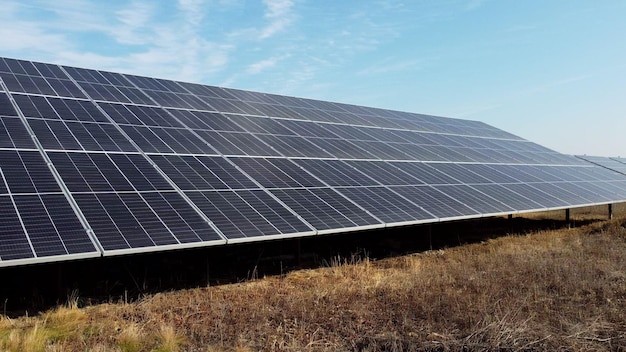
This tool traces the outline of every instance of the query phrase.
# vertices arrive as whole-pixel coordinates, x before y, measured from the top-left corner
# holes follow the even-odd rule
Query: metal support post
[[[565,211],[565,219],[567,227],[569,228],[571,227],[570,214],[570,210],[568,207]]]
[[[611,220],[613,219],[613,204],[608,204],[608,219]]]

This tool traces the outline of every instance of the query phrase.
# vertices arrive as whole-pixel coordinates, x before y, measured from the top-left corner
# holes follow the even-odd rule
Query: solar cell
[[[360,208],[330,189],[326,188],[315,188],[313,189],[282,189],[272,190],[271,193],[278,197],[281,201],[298,214],[318,231],[345,228],[351,228],[375,224],[379,222]]]
[[[35,257],[29,240],[23,228],[11,197],[0,194],[0,214],[2,214],[2,220],[0,223],[0,262],[29,258]]]
[[[503,172],[498,171],[498,170],[494,165],[474,164],[463,164],[462,166],[469,171],[476,174],[492,183],[497,183],[501,184],[510,183],[515,183],[520,181]]]
[[[191,156],[159,155],[155,155],[150,157],[162,171],[163,170],[172,181],[182,190],[202,190],[225,189],[229,188],[220,178],[195,157]],[[243,174],[238,177],[243,180]]]
[[[395,166],[386,162],[356,161],[346,161],[347,164],[381,184],[390,185],[417,185],[422,184],[424,182],[409,173],[403,172]]]
[[[396,186],[390,188],[397,193],[401,194],[407,199],[425,209],[438,218],[455,218],[474,215],[478,215],[479,212],[456,200],[448,196],[435,188],[428,186]]]
[[[360,147],[361,149],[369,151],[376,158],[384,160],[412,160],[412,157],[403,151],[395,147],[396,144],[387,143],[376,141],[353,141],[352,143]]]
[[[8,96],[4,93],[0,93],[0,116],[17,116],[17,114],[10,101]]]
[[[17,195],[13,197],[18,211],[28,234],[35,253],[38,257],[78,253],[93,252],[95,248],[65,197],[58,194],[41,194],[37,195]]]
[[[509,213],[514,211],[515,209],[499,201],[492,197],[481,192],[472,186],[464,185],[440,185],[438,186],[434,186],[434,188],[465,205],[470,205],[473,209],[478,211],[483,214],[488,214]]]
[[[0,117],[0,148],[27,148],[25,149],[35,148],[35,145],[27,130],[20,119],[11,117]]]
[[[626,174],[626,165],[623,160],[624,159],[620,160],[620,158],[610,158],[593,156],[589,156],[585,155],[586,156],[577,156],[581,159],[600,166],[604,168],[618,172],[622,174]]]
[[[222,155],[237,155],[260,156],[280,156],[279,152],[274,148],[253,135],[248,133],[229,132],[198,131],[197,133]]]
[[[539,189],[542,184],[530,184],[517,183],[519,184],[507,184],[506,188],[520,195],[533,200],[541,204],[546,207],[551,208],[557,208],[562,207],[568,204],[568,202],[563,200],[557,195],[562,193],[554,190],[549,192],[541,191],[543,190]],[[549,184],[544,184],[543,185],[549,186]]]
[[[37,69],[40,74],[44,77],[48,78],[67,79],[68,79],[67,75],[57,66],[48,64],[33,62],[33,64]]]
[[[377,155],[385,154],[377,149],[375,145],[370,145],[370,149],[365,149],[360,146],[359,147],[360,141],[348,141],[339,139],[321,138],[311,138],[310,141],[320,148],[332,158],[349,159],[373,159],[378,158]],[[311,155],[315,157],[324,157],[324,155]]]
[[[617,197],[626,197],[626,181],[620,180],[622,181],[616,181],[606,182],[605,185],[606,188],[612,191],[613,195]]]
[[[317,186],[324,186],[321,182],[317,181],[311,177],[307,177],[304,170],[297,170],[293,167],[289,168],[286,164],[290,162],[282,163],[279,167],[272,163],[272,159],[256,158],[231,158],[232,161],[248,175],[258,182],[262,186],[266,188],[291,188]]]
[[[406,162],[392,162],[391,165],[395,166],[399,170],[418,179],[423,184],[435,185],[440,184],[454,184],[459,182],[457,180],[438,170],[424,163]]]
[[[480,185],[475,185],[472,187],[504,204],[508,205],[510,208],[518,210],[523,209],[529,209],[527,210],[535,209],[539,210],[548,207],[536,201],[528,198],[513,191],[505,186],[494,184],[484,184]]]
[[[459,164],[447,163],[433,163],[428,165],[437,170],[450,176],[464,184],[472,184],[491,183],[488,179],[483,177],[478,174],[471,171]]]
[[[296,159],[294,161],[301,167],[308,171],[328,185],[333,186],[375,186],[380,184],[374,180],[374,179],[359,171],[345,162],[340,160],[297,159]]]
[[[61,190],[51,171],[39,152],[33,151],[25,151],[5,150],[0,152],[0,169],[11,193],[31,193],[60,192]]]
[[[278,235],[288,233],[311,231],[308,227],[294,215],[285,210],[276,200],[258,192],[246,191],[204,191],[202,192],[186,192],[186,195],[190,198],[227,238],[234,239]]]
[[[316,157],[331,158],[333,155],[320,147],[312,140],[297,136],[284,136],[262,135],[256,135],[256,137],[271,148],[272,148],[272,153],[252,153],[259,155],[282,155],[286,157]]]
[[[347,197],[352,201],[365,209],[377,218],[388,224],[406,222],[417,222],[423,220],[433,220],[435,217],[420,207],[404,198],[390,189],[385,187],[345,187],[336,189],[342,194]]]

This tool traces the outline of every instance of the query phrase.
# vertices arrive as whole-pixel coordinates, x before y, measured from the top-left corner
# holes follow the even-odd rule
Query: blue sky
[[[63,64],[216,85],[482,121],[564,153],[612,156],[626,155],[626,0],[587,1],[577,0],[434,0],[430,1],[360,0],[186,0],[172,1],[0,0],[0,56]]]

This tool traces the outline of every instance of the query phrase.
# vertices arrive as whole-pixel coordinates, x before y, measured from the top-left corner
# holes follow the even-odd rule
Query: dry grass
[[[0,318],[0,351],[249,351],[266,350],[319,351],[332,350],[389,351],[489,351],[626,351],[626,221],[613,220],[567,230],[545,231],[522,236],[507,236],[476,244],[371,262],[366,258],[337,259],[330,267],[298,271],[279,277],[270,277],[244,283],[156,294],[132,304],[105,304],[85,308],[63,307],[34,317],[13,319]]]

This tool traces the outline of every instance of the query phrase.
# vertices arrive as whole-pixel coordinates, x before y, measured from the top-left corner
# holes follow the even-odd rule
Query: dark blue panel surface
[[[412,175],[402,171],[395,166],[386,162],[364,161],[347,161],[346,163],[360,171],[364,174],[382,184],[387,185],[416,185],[423,184],[423,181]]]
[[[0,148],[35,148],[35,144],[23,123],[19,118],[13,117],[0,117]]]
[[[225,155],[240,155],[263,156],[279,156],[280,154],[271,147],[253,135],[248,133],[220,132],[200,130],[197,130],[196,133],[207,142],[219,153]]]
[[[98,240],[105,250],[116,250],[132,248],[138,248],[154,246],[155,243],[145,229],[126,205],[125,200],[121,198],[121,195],[110,193],[87,193],[85,194],[75,194],[74,197],[94,232]],[[165,233],[166,242],[173,243],[174,241],[170,234],[161,227],[161,234]],[[144,221],[159,221],[152,216],[149,220],[143,217]],[[131,196],[136,199],[139,195],[135,194]]]
[[[209,224],[184,200],[182,196],[175,192],[152,192],[141,194],[144,199],[157,215],[162,222],[166,225],[180,243],[191,243],[201,241],[216,241],[222,239]]]
[[[457,184],[460,182],[446,174],[431,167],[428,164],[411,162],[393,162],[391,164],[403,172],[419,180],[423,183],[432,185],[443,184]]]
[[[312,230],[303,222],[287,209],[279,203],[266,192],[259,190],[241,190],[236,193],[249,205],[254,209],[277,229],[284,234],[303,232]]]
[[[375,180],[344,162],[339,160],[318,160],[312,159],[306,160],[295,160],[297,164],[320,179],[327,184],[331,186],[376,186],[380,184]]]
[[[386,223],[413,221],[431,219],[435,219],[435,217],[422,209],[422,208],[402,197],[398,194],[385,187],[353,187],[351,188],[338,188],[337,191],[368,211],[379,219]]]
[[[10,196],[0,196],[0,216],[2,217],[2,221],[0,221],[0,260],[4,261],[9,260],[31,258],[34,256],[28,239],[25,233]]]
[[[60,192],[61,190],[58,184],[40,153],[32,151],[0,151],[0,167],[11,192],[14,193],[33,193]]]
[[[8,97],[5,93],[0,93],[0,116],[17,116],[17,114],[10,101]]]
[[[370,225],[378,223],[377,221],[365,212],[351,203],[347,200],[328,188],[318,188],[314,189],[298,189],[272,190],[271,192],[283,202],[301,216],[317,230],[324,230],[336,228]]]
[[[202,163],[199,160],[192,156],[155,155],[150,157],[162,171],[182,190],[202,190],[225,189],[229,188],[224,182]],[[239,178],[245,178],[242,174]]]
[[[507,205],[481,192],[472,186],[464,185],[441,185],[433,187],[452,198],[483,214],[493,214],[509,212],[513,211],[514,209]]]
[[[560,199],[559,194],[562,193],[557,190],[553,190],[552,192],[548,193],[538,188],[538,184],[534,183],[535,184],[508,184],[504,187],[518,194],[527,198],[535,201],[547,207],[561,207],[569,204],[567,201]]]
[[[260,134],[255,136],[277,153],[271,154],[250,154],[253,155],[282,155],[286,157],[324,157],[328,158],[333,156],[332,154],[326,151],[316,144],[316,140],[311,140],[297,136],[284,136],[262,135]]]
[[[15,203],[37,257],[47,256],[95,252],[95,248],[64,195],[50,194],[38,195],[20,195],[14,196]]]
[[[241,192],[229,191],[209,191],[207,192],[186,192],[187,196],[191,199],[227,238],[232,239],[300,232],[310,230],[302,222],[292,215],[277,202],[262,191],[245,191]]]
[[[396,187],[389,187],[393,190],[414,203],[427,210],[438,218],[444,218],[466,216],[470,216],[479,214],[479,212],[437,190],[429,186],[398,186]]]
[[[541,209],[547,207],[547,206],[519,194],[503,186],[495,184],[487,184],[485,185],[475,185],[473,187],[487,195],[507,205],[516,210],[520,210]]]
[[[248,175],[258,182],[264,187],[269,188],[286,188],[323,186],[323,184],[310,175],[305,171],[301,169],[296,165],[287,160],[281,159],[247,158],[232,158],[231,160]]]

